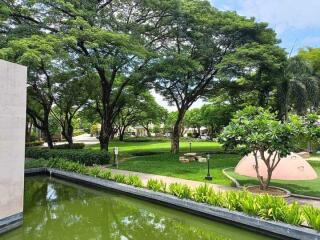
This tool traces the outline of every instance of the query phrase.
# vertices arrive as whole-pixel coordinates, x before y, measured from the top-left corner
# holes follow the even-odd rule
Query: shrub
[[[125,175],[119,174],[115,174],[113,177],[114,181],[121,183],[125,183],[126,185],[127,181],[127,177]]]
[[[225,192],[223,196],[224,196],[223,205],[223,207],[228,208],[230,210],[237,210],[237,211],[241,210],[241,205],[240,203],[241,199],[243,196],[244,195],[243,192],[239,192],[232,191],[228,192]]]
[[[55,144],[54,149],[82,149],[86,146],[85,145],[84,143],[74,143],[72,145],[66,144],[56,145]]]
[[[320,209],[316,208],[312,206],[305,206],[303,210],[305,219],[310,227],[314,228],[315,230],[320,231]]]
[[[26,142],[25,144],[25,147],[29,147],[42,146],[44,143],[44,141],[34,141],[30,142]]]
[[[109,163],[110,157],[109,153],[105,151],[98,151],[83,149],[76,149],[78,150],[69,149],[61,150],[57,149],[35,148],[27,148],[26,151],[26,157],[38,159],[39,158],[49,159],[52,158],[61,158],[69,160],[69,161],[78,162],[85,165],[90,166],[94,164],[98,164],[100,165]]]
[[[41,158],[40,159],[36,159],[28,160],[25,161],[25,167],[26,169],[31,168],[47,167],[48,163],[48,160]]]
[[[112,175],[110,170],[101,170],[99,174],[98,173],[98,177],[101,177],[99,178],[110,180],[111,179],[111,175]]]
[[[89,175],[91,175],[95,177],[99,176],[100,172],[101,172],[101,168],[97,166],[95,167],[90,168],[89,173]]]
[[[127,184],[132,185],[136,187],[143,187],[143,184],[140,178],[140,177],[133,175],[129,175],[131,176],[128,176],[127,180]]]
[[[203,184],[205,185],[200,185],[200,186],[196,188],[193,194],[193,199],[198,202],[208,203],[209,195],[210,197],[212,190],[213,192],[212,188],[209,188],[207,184]]]
[[[283,214],[282,209],[286,208],[288,204],[283,198],[273,196],[267,194],[261,195],[256,196],[256,202],[257,200],[260,207],[259,216],[264,219],[270,219],[275,220],[282,221],[283,217]]]
[[[173,183],[169,185],[169,190],[171,194],[180,198],[189,198],[190,200],[192,193],[191,195],[191,191],[190,187],[184,184],[174,183]]]
[[[161,179],[160,181],[155,179],[149,179],[147,183],[147,188],[154,191],[162,192],[166,192],[166,183],[164,183]]]

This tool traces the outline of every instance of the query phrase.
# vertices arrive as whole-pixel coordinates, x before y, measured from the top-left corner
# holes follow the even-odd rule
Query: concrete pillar
[[[26,110],[26,90],[27,68],[23,66],[2,60],[0,60],[0,233],[10,230],[22,224],[23,201],[24,181],[25,138]]]

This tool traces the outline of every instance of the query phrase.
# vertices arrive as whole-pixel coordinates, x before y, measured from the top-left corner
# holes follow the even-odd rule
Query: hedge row
[[[320,230],[320,209],[314,207],[309,205],[303,206],[295,202],[289,204],[282,198],[265,194],[255,196],[255,195],[246,191],[215,192],[212,188],[205,184],[193,189],[184,184],[172,183],[168,186],[164,182],[151,178],[145,186],[137,175],[128,176],[120,174],[112,174],[110,170],[104,169],[100,167],[89,167],[76,163],[67,161],[63,159],[53,159],[47,160],[39,159],[37,160],[31,160],[26,162],[26,167],[51,167],[101,178],[135,186],[136,187],[144,187],[154,191],[168,193],[180,198],[190,199],[197,202],[205,203],[210,205],[230,209],[228,210],[243,212],[249,215],[258,217],[265,219],[283,222],[298,226],[305,222],[312,228],[318,231]]]
[[[59,149],[37,148],[27,148],[26,151],[26,157],[28,158],[32,158],[36,159],[41,158],[47,159],[54,158],[63,158],[73,162],[77,162],[88,166],[91,166],[95,164],[99,165],[108,164],[110,160],[110,156],[108,152],[106,151],[98,151],[83,149],[79,149],[75,150],[71,149],[62,149],[64,150]]]
[[[66,144],[56,145],[55,144],[54,149],[82,149],[86,146],[85,145],[84,143],[74,143],[72,145]]]
[[[32,142],[27,142],[25,143],[25,147],[29,147],[40,146],[44,144],[44,141],[30,141]]]

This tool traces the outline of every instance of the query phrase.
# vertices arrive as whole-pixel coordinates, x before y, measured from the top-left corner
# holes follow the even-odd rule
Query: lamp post
[[[191,154],[192,145],[191,141],[190,143],[189,141],[189,151]]]
[[[206,175],[205,180],[207,180],[211,181],[212,180],[212,176],[210,174],[210,163],[209,162],[210,158],[210,154],[208,152],[207,157],[207,177]]]
[[[118,147],[114,147],[113,149],[114,155],[114,161],[113,166],[116,166],[118,169],[118,155],[119,151]]]

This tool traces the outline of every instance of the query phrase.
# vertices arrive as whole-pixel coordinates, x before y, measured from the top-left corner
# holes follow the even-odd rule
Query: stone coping
[[[0,220],[0,235],[4,233],[14,229],[22,225],[23,221],[23,213],[18,213],[13,215],[12,215],[8,217],[1,219]]]
[[[243,228],[281,239],[320,240],[320,233],[314,230],[309,228],[291,225],[285,223],[266,220],[250,216],[241,212],[233,211],[224,208],[216,207],[186,199],[181,199],[166,193],[156,192],[142,188],[136,188],[136,187],[112,181],[101,179],[86,175],[50,168],[40,168],[36,169],[25,169],[25,175],[33,175],[46,173],[52,176],[68,180],[76,183],[80,183],[119,192],[170,207],[174,208],[200,216],[234,225]]]

